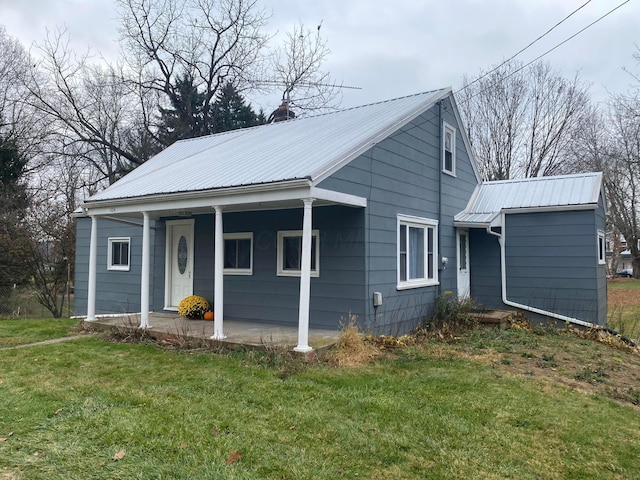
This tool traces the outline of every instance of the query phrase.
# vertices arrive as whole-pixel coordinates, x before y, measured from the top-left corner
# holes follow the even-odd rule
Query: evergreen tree
[[[209,133],[204,123],[203,108],[205,101],[205,95],[199,92],[194,84],[193,78],[190,75],[186,74],[177,80],[174,89],[176,93],[171,100],[172,108],[160,108],[160,125],[158,133],[158,139],[163,146],[168,146],[180,139],[197,137]]]
[[[26,189],[26,185],[22,180],[27,162],[14,141],[0,137],[0,206],[0,259],[0,286],[7,286],[26,283],[31,275],[30,264],[30,237],[25,220],[28,199]]]
[[[257,115],[251,107],[252,106],[246,104],[244,99],[230,82],[227,82],[221,89],[214,103],[214,107],[215,128],[216,132],[220,132],[249,127],[265,123],[266,119],[262,111]]]

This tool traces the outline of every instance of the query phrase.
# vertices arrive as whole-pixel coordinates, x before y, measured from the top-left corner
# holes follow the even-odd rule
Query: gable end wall
[[[365,213],[366,248],[365,253],[366,277],[366,316],[358,320],[363,327],[376,333],[400,334],[411,330],[430,313],[435,298],[441,290],[456,292],[456,238],[452,217],[464,209],[477,183],[463,139],[449,100],[445,98],[442,110],[436,105],[382,141],[322,182],[320,187],[365,197],[368,201]],[[447,268],[439,271],[440,285],[403,290],[397,290],[397,214],[412,215],[439,221],[439,255],[450,258]],[[443,120],[456,128],[456,177],[441,173],[441,127]],[[383,304],[375,310],[372,303],[373,292],[382,292]]]

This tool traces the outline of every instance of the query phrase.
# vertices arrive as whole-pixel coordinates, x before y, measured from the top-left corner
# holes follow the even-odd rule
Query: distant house
[[[211,300],[216,311],[214,337],[224,338],[224,321],[236,319],[299,326],[299,351],[309,350],[307,328],[336,328],[352,314],[366,330],[398,334],[410,330],[430,312],[436,296],[446,291],[474,297],[489,307],[530,308],[580,322],[605,323],[604,219],[599,174],[481,184],[451,89],[447,88],[336,112],[177,142],[114,184],[84,202],[78,221],[75,312],[92,320],[101,314],[140,312],[144,328],[149,312],[173,312],[182,298],[193,293]],[[578,189],[563,196],[571,185]]]

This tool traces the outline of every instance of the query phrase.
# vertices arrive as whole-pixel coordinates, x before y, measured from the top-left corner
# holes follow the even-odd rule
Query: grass
[[[616,329],[624,335],[636,340],[640,340],[640,280],[634,279],[617,279],[608,283],[608,323],[610,327]]]
[[[567,367],[563,359],[574,352],[583,368],[583,358],[601,359],[612,352],[626,365],[633,354],[567,334],[556,335],[516,330],[477,329],[450,344],[434,342],[394,350],[359,368],[332,368],[321,362],[307,364],[284,378],[267,355],[240,352],[218,355],[199,352],[167,352],[149,344],[110,344],[96,337],[66,343],[0,352],[0,444],[0,479],[145,479],[168,478],[272,479],[325,478],[411,479],[500,478],[536,479],[633,478],[640,467],[640,409],[618,403],[596,392],[572,388],[537,374]],[[519,364],[530,365],[531,374],[518,374]],[[537,363],[552,360],[557,367],[537,367]],[[607,363],[599,368],[615,373]],[[530,359],[522,356],[522,351],[533,353]]]
[[[37,319],[0,319],[0,348],[10,347],[20,345],[37,342],[53,338],[65,337],[73,334],[70,330],[71,327],[78,324],[78,320],[72,319],[55,319],[39,318]]]

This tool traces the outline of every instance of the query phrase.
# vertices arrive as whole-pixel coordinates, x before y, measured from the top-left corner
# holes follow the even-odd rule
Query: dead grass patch
[[[351,315],[349,322],[341,327],[341,333],[335,346],[326,353],[326,358],[329,363],[339,366],[354,366],[365,365],[380,355],[381,351],[375,344],[371,343],[359,329],[356,323],[356,319]]]

